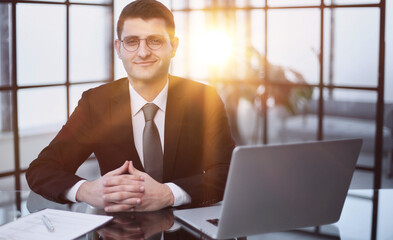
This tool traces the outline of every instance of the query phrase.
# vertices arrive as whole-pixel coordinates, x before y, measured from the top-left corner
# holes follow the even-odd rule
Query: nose
[[[149,47],[147,45],[146,39],[142,39],[141,38],[140,43],[138,50],[138,56],[142,58],[148,57],[151,53],[151,51]]]

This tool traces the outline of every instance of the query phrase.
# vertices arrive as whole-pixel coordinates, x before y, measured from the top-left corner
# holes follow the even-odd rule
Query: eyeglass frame
[[[122,44],[124,49],[129,52],[134,52],[138,50],[140,46],[141,41],[144,40],[145,40],[146,45],[149,49],[155,51],[153,50],[158,50],[166,43],[168,39],[164,36],[160,35],[151,35],[145,38],[132,37],[126,37],[121,40],[119,38],[118,42],[119,40]],[[123,42],[128,38],[137,39],[138,41],[137,48],[136,46],[135,50],[130,50],[125,47],[125,43]],[[148,39],[152,37],[157,37],[161,39],[159,40],[164,40],[158,48],[152,48],[149,44]],[[170,38],[169,41],[172,41]]]

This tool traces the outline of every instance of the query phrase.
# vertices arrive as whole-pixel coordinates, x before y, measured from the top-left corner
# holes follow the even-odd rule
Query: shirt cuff
[[[191,203],[191,198],[187,192],[186,192],[181,188],[175,184],[173,183],[165,183],[171,190],[174,197],[174,203],[172,206],[172,207],[176,207],[181,205],[185,205],[186,204]]]
[[[77,202],[76,197],[77,192],[82,184],[87,181],[85,180],[81,180],[79,181],[65,193],[65,198],[70,201],[75,203]]]

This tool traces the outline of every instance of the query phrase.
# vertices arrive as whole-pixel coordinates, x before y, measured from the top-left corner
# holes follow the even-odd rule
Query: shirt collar
[[[142,96],[138,94],[129,82],[129,90],[131,102],[131,110],[132,116],[135,116],[142,108],[145,104],[150,102],[145,100]],[[159,110],[163,111],[165,114],[167,100],[168,90],[168,79],[166,83],[166,84],[162,90],[152,102],[153,103],[159,107]]]

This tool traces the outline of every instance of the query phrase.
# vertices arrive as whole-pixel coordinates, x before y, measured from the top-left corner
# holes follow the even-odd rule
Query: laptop
[[[328,224],[338,222],[360,151],[362,143],[362,139],[324,141],[276,145],[254,146],[244,146],[236,147],[233,152],[223,199],[221,203],[208,207],[178,210],[174,211],[174,215],[180,224],[200,235],[215,239],[224,239],[270,232],[284,231],[299,228]]]

